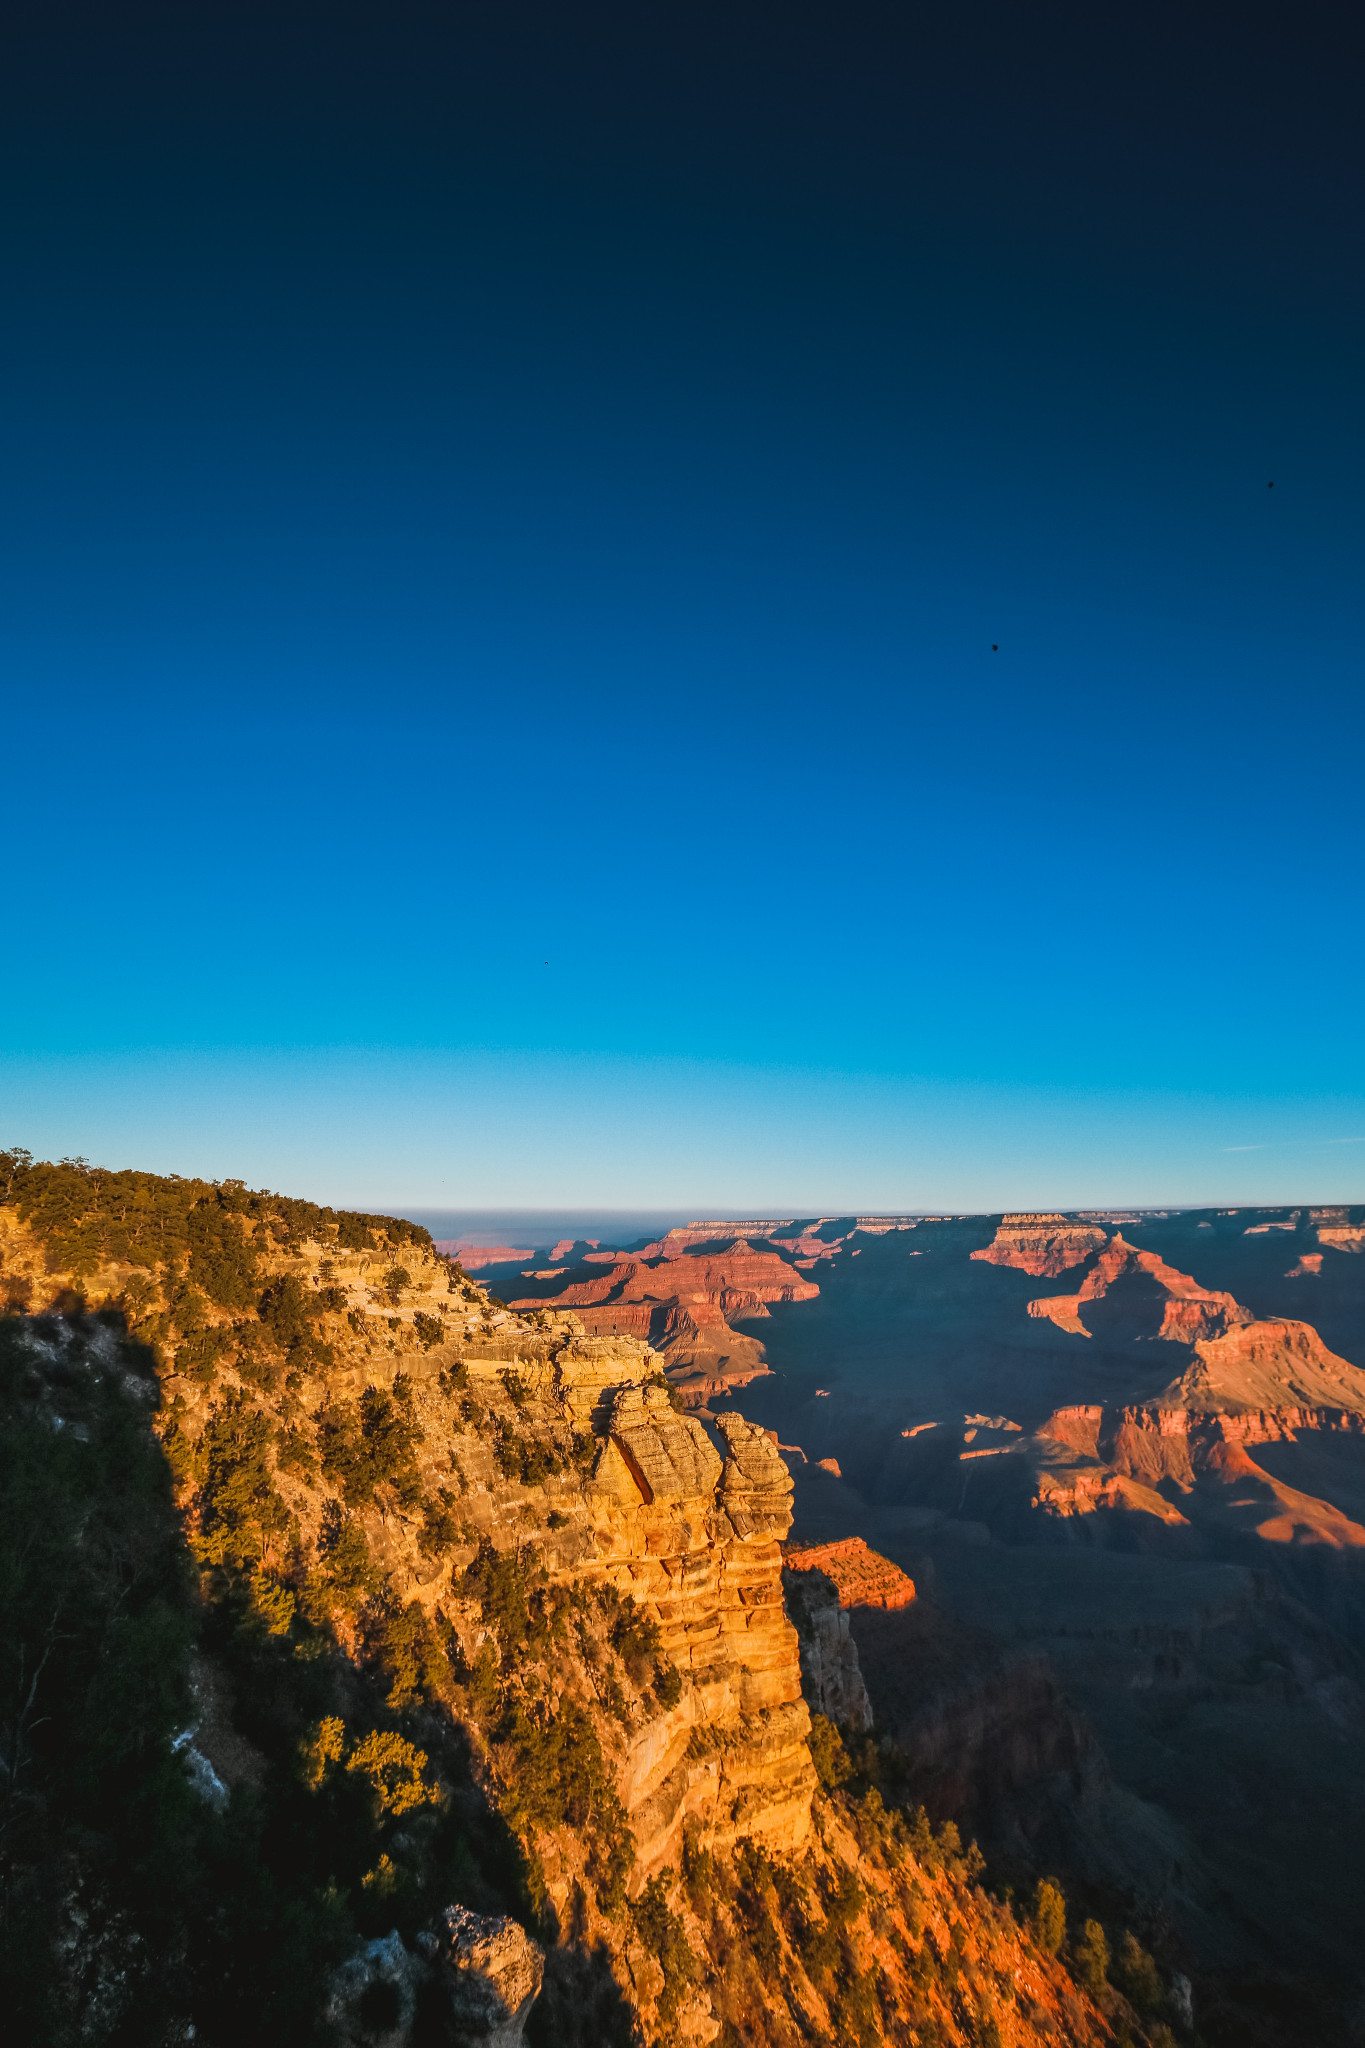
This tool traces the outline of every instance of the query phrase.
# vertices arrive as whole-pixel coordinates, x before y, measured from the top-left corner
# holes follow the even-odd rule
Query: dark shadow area
[[[0,1322],[0,1653],[7,1776],[0,1816],[0,1992],[17,2038],[38,2043],[74,2038],[94,2023],[107,2042],[168,2040],[192,2013],[198,2041],[213,2044],[309,2042],[317,2033],[327,1974],[359,1940],[397,1930],[408,1943],[447,1903],[512,1915],[537,1931],[520,1845],[473,1780],[465,1734],[434,1694],[395,1707],[382,1657],[349,1660],[300,1612],[262,1614],[250,1558],[202,1570],[188,1552],[166,1456],[148,1424],[159,1399],[153,1354],[129,1337],[119,1311],[86,1312],[74,1298],[41,1317]],[[446,1791],[410,1813],[375,1791],[380,1781],[337,1764],[377,1731],[398,1739]],[[383,1617],[376,1609],[365,1629],[380,1644]]]

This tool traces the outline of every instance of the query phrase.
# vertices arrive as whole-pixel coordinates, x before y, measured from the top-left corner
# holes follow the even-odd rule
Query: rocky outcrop
[[[648,1261],[643,1255],[615,1254],[606,1270],[590,1280],[571,1284],[554,1295],[555,1304],[580,1312],[612,1304],[647,1303],[663,1309],[682,1304],[694,1312],[717,1309],[721,1318],[764,1316],[770,1302],[800,1302],[818,1297],[818,1285],[801,1277],[776,1253],[759,1251],[741,1237],[729,1250],[715,1253],[669,1253]],[[511,1305],[523,1309],[538,1307],[544,1297]]]
[[[545,1565],[552,1584],[604,1583],[631,1597],[660,1628],[664,1655],[684,1681],[678,1703],[640,1726],[625,1742],[619,1765],[619,1789],[636,1840],[641,1877],[680,1853],[683,1825],[690,1819],[708,1841],[725,1845],[748,1833],[789,1849],[805,1837],[815,1779],[806,1743],[810,1720],[802,1696],[797,1635],[783,1609],[780,1546],[791,1524],[792,1478],[769,1437],[736,1414],[721,1418],[715,1439],[693,1416],[676,1413],[658,1377],[657,1354],[628,1341],[557,1335],[539,1341],[527,1334],[512,1369],[535,1398],[521,1409],[521,1423],[588,1425],[600,1440],[589,1480],[578,1496],[555,1489],[565,1526],[542,1537]],[[470,1451],[464,1470],[480,1486],[471,1510],[498,1545],[517,1539],[523,1490],[499,1482],[493,1462]],[[465,1352],[466,1370],[485,1387],[507,1368],[472,1349]],[[442,1596],[441,1576],[419,1588],[427,1604]]]
[[[1175,1468],[1189,1477],[1188,1450],[1183,1436],[1177,1439],[1159,1438],[1166,1461],[1131,1454],[1128,1442],[1118,1440],[1101,1451],[1100,1440],[1105,1411],[1099,1405],[1080,1405],[1056,1410],[1028,1445],[1034,1472],[1033,1508],[1047,1517],[1068,1520],[1107,1509],[1144,1513],[1168,1532],[1188,1527],[1186,1518],[1155,1489],[1162,1479],[1175,1476]]]
[[[899,1567],[870,1549],[862,1538],[851,1538],[836,1542],[788,1547],[785,1564],[791,1572],[819,1571],[836,1586],[839,1599],[844,1608],[868,1607],[892,1610],[909,1606],[917,1596],[914,1583]]]
[[[603,1268],[592,1276],[511,1304],[525,1313],[548,1304],[574,1312],[589,1333],[633,1337],[656,1346],[693,1401],[746,1382],[767,1369],[760,1344],[731,1327],[736,1321],[767,1317],[769,1303],[816,1299],[820,1288],[775,1252],[758,1250],[742,1236],[728,1250],[696,1253],[666,1240],[638,1254],[596,1254],[591,1260]]]
[[[1036,1277],[1053,1277],[1080,1263],[1108,1242],[1107,1232],[1095,1225],[1071,1221],[1062,1214],[1005,1214],[990,1246],[971,1252],[972,1260],[1016,1268]]]
[[[364,1944],[333,1973],[324,2018],[335,2039],[348,2048],[411,2048],[414,2040],[455,2041],[473,2048],[523,2048],[526,2023],[544,1980],[545,1954],[515,1921],[501,1916],[483,1916],[453,1905],[441,1916],[436,1933],[418,1934],[415,1951],[407,1948],[396,1931]]]
[[[808,1700],[831,1720],[859,1734],[872,1726],[873,1712],[859,1663],[857,1644],[849,1624],[854,1611],[898,1612],[911,1606],[917,1596],[914,1583],[899,1567],[870,1549],[862,1538],[853,1538],[830,1543],[788,1547],[783,1580],[801,1641],[801,1662]]]
[[[1343,1410],[1365,1415],[1365,1372],[1328,1350],[1312,1324],[1285,1318],[1257,1320],[1244,1317],[1241,1324],[1224,1334],[1195,1344],[1196,1361],[1159,1396],[1159,1406],[1203,1414],[1234,1414],[1273,1410]]]
[[[445,1911],[435,1936],[424,1942],[426,1959],[435,1976],[439,2005],[452,2024],[457,2038],[485,2048],[521,2048],[526,2023],[544,1978],[545,1954],[514,1920],[504,1917],[485,1917],[455,1905]]]
[[[418,1987],[425,1973],[420,1959],[407,1949],[396,1929],[386,1937],[364,1943],[336,1969],[332,1977],[323,2021],[342,2048],[410,2048],[417,2009]]]
[[[44,1309],[28,1328],[33,1441],[71,1443],[126,1377],[130,1413],[104,1440],[123,1451],[141,1429],[150,1470],[162,1479],[150,1542],[216,1575],[215,1597],[237,1630],[234,1675],[272,1706],[234,1747],[229,1691],[207,1667],[182,1703],[194,1743],[251,1789],[250,1834],[288,1912],[257,1916],[262,1884],[195,1901],[186,2000],[128,2038],[234,2038],[279,1985],[351,2048],[404,2048],[433,2039],[518,2048],[545,1970],[538,2033],[570,2048],[603,2038],[702,2044],[741,2037],[763,2048],[837,2035],[861,1986],[860,2032],[967,2047],[1002,2013],[1012,2045],[1103,2039],[1103,2020],[1019,1925],[973,1890],[976,1859],[911,1834],[874,1800],[817,1791],[796,1633],[784,1610],[780,1548],[791,1527],[791,1478],[769,1435],[733,1414],[714,1424],[675,1410],[657,1351],[634,1338],[595,1335],[570,1306],[506,1312],[400,1219],[332,1213],[237,1186],[110,1178],[70,1166],[45,1172],[46,1237],[2,1215],[5,1282]],[[418,1900],[451,1896],[446,1884],[557,1929],[549,1959],[519,1926],[454,1907],[414,1936]],[[835,1599],[823,1698],[857,1723],[856,1672]],[[400,1928],[329,1967],[332,1929],[383,1927],[388,1898]],[[716,1852],[713,1884],[676,1881],[684,1828],[698,1861]],[[914,1604],[853,1610],[880,1626],[914,1622]],[[200,1812],[184,1835],[191,1867],[215,1821]],[[184,1793],[183,1756],[169,1755],[172,1804]],[[230,1829],[203,1867],[236,1861]],[[73,1994],[71,2039],[91,2032]],[[219,1920],[243,1924],[222,1948]]]
[[[1120,1341],[1154,1339],[1189,1344],[1223,1335],[1227,1330],[1252,1321],[1252,1315],[1227,1292],[1202,1288],[1193,1278],[1172,1268],[1156,1254],[1133,1247],[1117,1232],[1076,1294],[1039,1298],[1027,1304],[1030,1317],[1048,1319],[1069,1333],[1090,1337],[1100,1331]]]
[[[438,1258],[412,1247],[402,1301],[366,1313],[378,1260],[333,1252],[327,1325],[331,1362],[306,1363],[285,1403],[296,1436],[327,1408],[403,1384],[405,1405],[421,1435],[420,1494],[430,1502],[457,1488],[462,1535],[437,1552],[421,1549],[421,1521],[378,1505],[356,1518],[394,1595],[455,1630],[472,1665],[486,1633],[461,1585],[481,1542],[500,1554],[534,1552],[552,1585],[627,1594],[661,1632],[663,1658],[680,1674],[680,1698],[603,1721],[603,1746],[639,1850],[634,1883],[679,1856],[685,1820],[722,1847],[747,1834],[788,1849],[805,1838],[814,1786],[796,1632],[783,1611],[781,1545],[791,1525],[792,1480],[772,1441],[736,1414],[711,1429],[674,1409],[658,1352],[634,1338],[594,1336],[575,1312],[528,1319],[493,1307],[475,1287],[461,1293]],[[224,1367],[212,1382],[170,1371],[162,1384],[177,1429],[191,1445],[237,1374]],[[276,1472],[275,1483],[304,1545],[317,1547],[327,1500],[303,1461]],[[517,1477],[521,1445],[544,1477]],[[558,1905],[567,1912],[574,1872],[565,1866]],[[299,1259],[305,1271],[321,1264],[316,1246]]]
[[[1361,1221],[1361,1211],[1341,1208],[1315,1209],[1310,1212],[1310,1220],[1319,1243],[1325,1247],[1341,1252],[1357,1254],[1365,1252],[1365,1221]]]
[[[700,1220],[669,1230],[662,1239],[642,1248],[636,1256],[646,1260],[659,1258],[670,1259],[691,1255],[697,1246],[719,1246],[728,1242],[758,1238],[776,1241],[775,1233],[791,1229],[794,1219]]]
[[[769,1240],[790,1254],[801,1269],[809,1270],[820,1262],[834,1259],[844,1247],[845,1238],[842,1234],[829,1238],[819,1234],[825,1224],[835,1219],[820,1219],[817,1223],[805,1225],[797,1234],[780,1235],[772,1234]]]
[[[788,1609],[798,1630],[804,1693],[811,1709],[855,1734],[865,1733],[872,1723],[872,1710],[858,1660],[857,1647],[851,1635],[848,1610],[841,1605],[839,1589],[828,1575],[814,1568],[788,1569],[782,1574]]]
[[[1322,1544],[1354,1550],[1365,1546],[1365,1531],[1333,1505],[1300,1490],[1253,1460],[1249,1450],[1260,1444],[1291,1443],[1312,1432],[1365,1433],[1365,1409],[1355,1406],[1188,1407],[1174,1404],[1107,1409],[1094,1405],[1056,1410],[1029,1443],[1036,1478],[1032,1506],[1048,1518],[1068,1522],[1109,1510],[1146,1518],[1127,1527],[1186,1546],[1198,1500],[1205,1511],[1225,1520],[1233,1510],[1262,1541]],[[1173,1489],[1186,1498],[1184,1512],[1169,1496]]]
[[[619,1407],[613,1418],[612,1441],[626,1451],[655,1497],[610,1524],[611,1549],[599,1543],[600,1565],[659,1621],[666,1653],[685,1678],[680,1705],[649,1727],[630,1746],[623,1796],[636,1834],[642,1872],[678,1856],[684,1820],[691,1816],[709,1841],[726,1845],[746,1833],[792,1848],[807,1832],[814,1775],[806,1742],[810,1720],[801,1692],[798,1639],[783,1607],[780,1545],[790,1527],[792,1481],[767,1435],[733,1414],[719,1423],[727,1454],[721,1463],[699,1422],[676,1415],[651,1387],[640,1412],[630,1399],[624,1431]]]

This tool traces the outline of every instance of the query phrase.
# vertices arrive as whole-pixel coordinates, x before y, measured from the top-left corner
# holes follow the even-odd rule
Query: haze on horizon
[[[1358,1201],[1365,1198],[1360,621],[1364,141],[1356,104],[1360,30],[1340,9],[1156,5],[1131,18],[1072,5],[573,7],[210,5],[55,6],[12,28],[0,96],[8,279],[0,569],[10,873],[0,1048],[0,1142],[400,1209],[635,1208],[701,1215]]]

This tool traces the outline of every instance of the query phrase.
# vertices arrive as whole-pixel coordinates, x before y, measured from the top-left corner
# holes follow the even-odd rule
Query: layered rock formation
[[[416,1472],[427,1498],[458,1485],[463,1535],[434,1554],[419,1545],[420,1525],[381,1503],[356,1515],[373,1555],[400,1596],[457,1628],[472,1664],[484,1630],[461,1585],[482,1541],[498,1553],[535,1544],[551,1584],[607,1588],[631,1599],[660,1631],[663,1654],[682,1679],[679,1701],[663,1712],[653,1703],[626,1729],[607,1731],[619,1792],[639,1845],[639,1875],[678,1854],[685,1818],[722,1845],[748,1834],[790,1848],[806,1834],[813,1786],[796,1632],[783,1611],[781,1547],[791,1524],[791,1476],[769,1437],[733,1414],[711,1431],[673,1408],[656,1351],[627,1337],[594,1337],[575,1313],[539,1317],[545,1328],[492,1305],[473,1285],[459,1289],[433,1248],[404,1244],[406,1280],[397,1292],[384,1283],[389,1264],[382,1252],[304,1240],[288,1255],[264,1248],[262,1273],[298,1278],[330,1340],[326,1364],[298,1352],[291,1386],[273,1400],[251,1386],[258,1369],[235,1351],[230,1319],[168,1356],[162,1384],[168,1421],[190,1448],[229,1398],[254,1397],[301,1451],[296,1464],[281,1464],[273,1479],[302,1545],[320,1544],[331,1491],[317,1484],[315,1444],[324,1417],[366,1391],[402,1396],[422,1444]],[[3,1208],[7,1272],[42,1272],[42,1250]],[[129,1284],[117,1260],[90,1276],[108,1294]],[[224,1345],[212,1369],[180,1370],[182,1358],[211,1356]],[[560,1468],[533,1480],[514,1475],[520,1469]],[[815,1292],[784,1266],[785,1286]],[[734,1265],[743,1274],[754,1262],[744,1246]]]
[[[1311,1326],[1282,1320],[1251,1323],[1195,1347],[1196,1362],[1154,1402],[1108,1410],[1097,1403],[1056,1410],[1032,1440],[1036,1482],[1034,1506],[1052,1517],[1068,1518],[1110,1509],[1132,1512],[1171,1532],[1189,1530],[1196,1502],[1177,1503],[1168,1495],[1192,1496],[1207,1481],[1219,1492],[1238,1487],[1237,1509],[1251,1530],[1265,1541],[1318,1543],[1354,1549],[1365,1543],[1365,1530],[1331,1503],[1305,1492],[1253,1461],[1248,1446],[1290,1443],[1313,1433],[1365,1434],[1365,1373],[1329,1353]],[[1227,1516],[1228,1498],[1207,1497],[1202,1503]]]
[[[792,1219],[701,1220],[672,1228],[661,1238],[638,1248],[630,1255],[647,1262],[688,1256],[700,1246],[719,1248],[737,1239],[772,1239],[775,1232],[792,1228]]]
[[[1030,1317],[1049,1319],[1071,1334],[1090,1336],[1102,1330],[1116,1334],[1123,1341],[1146,1337],[1186,1344],[1223,1335],[1230,1328],[1253,1321],[1250,1313],[1224,1291],[1203,1289],[1191,1276],[1178,1272],[1153,1252],[1138,1250],[1117,1232],[1076,1294],[1038,1298],[1027,1305]],[[1088,1305],[1103,1303],[1107,1309],[1092,1308],[1088,1320],[1084,1319]]]
[[[863,1607],[893,1610],[909,1606],[916,1598],[915,1584],[899,1567],[870,1549],[862,1538],[849,1538],[838,1542],[788,1547],[786,1554],[787,1567],[793,1572],[820,1571],[835,1585],[841,1605],[847,1609]]]
[[[1351,1253],[1365,1253],[1365,1222],[1360,1221],[1360,1211],[1354,1213],[1345,1207],[1332,1209],[1314,1209],[1309,1213],[1319,1244],[1337,1251]]]
[[[534,1256],[534,1248],[517,1248],[504,1245],[488,1246],[469,1245],[457,1240],[435,1241],[435,1249],[443,1255],[457,1259],[466,1272],[474,1272],[492,1266],[523,1261]]]
[[[872,1726],[872,1708],[859,1664],[857,1645],[850,1628],[851,1613],[862,1608],[894,1613],[911,1605],[916,1597],[914,1584],[899,1567],[869,1549],[864,1540],[856,1537],[833,1543],[788,1547],[783,1581],[801,1641],[801,1663],[807,1699],[826,1717],[854,1733],[862,1733]]]
[[[1274,1409],[1299,1411],[1319,1409],[1365,1413],[1365,1372],[1329,1351],[1311,1324],[1280,1317],[1254,1321],[1242,1310],[1235,1325],[1224,1334],[1194,1342],[1195,1360],[1160,1396],[1160,1406],[1198,1413],[1243,1413]]]
[[[990,1246],[971,1252],[972,1260],[1016,1268],[1036,1277],[1054,1277],[1080,1263],[1108,1242],[1107,1232],[1094,1225],[1075,1222],[1060,1214],[1005,1214]]]
[[[665,1654],[684,1678],[682,1699],[628,1742],[620,1787],[644,1872],[678,1856],[684,1821],[696,1820],[708,1841],[729,1845],[741,1835],[758,1835],[790,1849],[806,1834],[814,1777],[806,1744],[810,1721],[801,1694],[797,1637],[783,1609],[780,1545],[790,1526],[792,1479],[768,1438],[737,1415],[725,1416],[719,1426],[728,1452],[722,1460],[700,1422],[674,1413],[663,1389],[633,1382],[613,1391],[606,1439],[588,1490],[592,1550],[577,1529],[570,1543],[546,1546],[551,1576],[579,1583],[585,1573],[599,1573],[658,1620]],[[555,1367],[562,1388],[572,1389],[576,1363],[570,1358]]]
[[[518,1311],[531,1312],[545,1304],[571,1310],[591,1333],[630,1336],[652,1343],[664,1356],[671,1372],[695,1402],[740,1385],[766,1369],[761,1344],[730,1327],[736,1321],[767,1317],[769,1303],[816,1299],[820,1289],[775,1252],[758,1250],[741,1236],[725,1251],[694,1252],[675,1240],[690,1238],[688,1232],[672,1232],[667,1239],[641,1253],[587,1255],[602,1271],[511,1304]]]
[[[551,1584],[608,1586],[633,1600],[660,1629],[663,1654],[683,1679],[678,1703],[612,1741],[620,1795],[637,1842],[640,1875],[677,1857],[687,1819],[722,1846],[748,1834],[790,1848],[805,1836],[815,1780],[805,1742],[810,1721],[801,1694],[797,1636],[783,1610],[780,1547],[791,1522],[791,1476],[768,1438],[737,1415],[721,1419],[718,1446],[699,1421],[673,1410],[655,1352],[628,1339],[590,1337],[567,1320],[546,1334],[509,1323],[460,1342],[460,1365],[490,1416],[527,1446],[541,1439],[552,1456],[591,1440],[595,1453],[586,1477],[520,1485],[500,1472],[496,1440],[461,1428],[441,1387],[450,1355],[440,1348],[402,1361],[429,1444],[453,1443],[472,1540],[432,1568],[387,1530],[374,1536],[409,1598],[453,1616],[475,1654],[479,1622],[460,1607],[459,1578],[482,1538],[500,1550],[536,1537]]]

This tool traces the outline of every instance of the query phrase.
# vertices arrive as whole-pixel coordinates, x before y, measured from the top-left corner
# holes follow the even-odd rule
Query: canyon
[[[919,1596],[900,1610],[842,1607],[875,1727],[895,1735],[917,1798],[979,1832],[994,1864],[1024,1883],[1043,1863],[1159,1924],[1179,1927],[1211,2033],[1273,2043],[1345,2038],[1352,2000],[1365,1995],[1353,1965],[1353,1926],[1365,1900],[1365,1793],[1355,1761],[1365,1708],[1365,1208],[917,1218],[793,1217],[700,1225],[676,1238],[685,1257],[774,1254],[820,1290],[734,1316],[767,1367],[739,1395],[665,1367],[698,1417],[715,1420],[736,1404],[784,1446],[795,1488],[789,1564],[860,1541],[901,1569]],[[856,1723],[826,1575],[826,1617],[805,1660]]]
[[[7,1454],[83,1459],[105,1429],[124,1447],[99,1484],[153,1457],[172,1490],[138,1495],[156,1528],[186,1644],[151,1757],[199,1802],[172,1860],[204,1871],[220,1826],[255,1844],[242,1896],[185,1876],[156,1912],[186,1915],[179,1975],[103,1965],[135,1923],[92,1865],[60,1913],[56,1996],[137,1999],[223,2043],[310,2011],[357,2048],[402,2048],[430,2025],[512,2043],[898,2041],[1191,2040],[1282,2048],[1351,2037],[1365,1804],[1355,1759],[1365,1724],[1365,1267],[1358,1210],[709,1220],[634,1244],[491,1245],[475,1279],[403,1219],[353,1216],[222,1185],[10,1160],[0,1221]],[[1058,1879],[1075,1917],[1149,1943],[1161,2005],[1138,2009],[1102,1970],[1087,1993],[1013,1906]],[[196,1970],[310,1828],[332,1833],[292,1880],[319,1917],[242,1934],[241,1999],[205,2000]],[[52,1753],[49,1801],[72,1780]]]
[[[8,1158],[0,1225],[2,1455],[11,1499],[44,1472],[55,1572],[87,1571],[95,1641],[110,1586],[131,1619],[123,1708],[85,1717],[79,1629],[67,1632],[41,1718],[10,1731],[43,1802],[11,1839],[6,1910],[38,1915],[5,1979],[20,2007],[36,1985],[76,2038],[333,2041],[374,2048],[441,2039],[560,2048],[673,2042],[789,2048],[804,2040],[1097,2045],[1114,2029],[1158,2043],[1166,1989],[1144,2019],[1116,1983],[1091,1986],[999,1895],[982,1890],[979,1853],[902,1802],[877,1745],[853,1627],[863,1609],[895,1621],[918,1604],[908,1576],[859,1540],[789,1553],[795,1479],[770,1429],[696,1395],[694,1360],[590,1327],[576,1305],[507,1308],[402,1219],[338,1213],[241,1188]],[[818,1290],[742,1240],[719,1262],[689,1246],[660,1261],[721,1315],[811,1302]],[[4,1523],[3,1653],[43,1680],[44,1590],[25,1606],[34,1532]],[[134,1746],[91,1808],[79,1790],[126,1719]],[[148,1857],[148,1798],[166,1843]]]
[[[718,1252],[708,1251],[710,1224],[670,1231],[665,1238],[632,1253],[586,1250],[577,1269],[523,1272],[520,1277],[536,1284],[537,1292],[512,1299],[513,1310],[532,1313],[550,1299],[558,1309],[572,1309],[587,1330],[602,1334],[632,1335],[655,1346],[669,1364],[671,1381],[694,1403],[744,1385],[766,1369],[759,1340],[734,1328],[740,1322],[768,1317],[770,1303],[808,1301],[817,1297],[819,1286],[773,1250],[758,1251],[740,1235]]]

